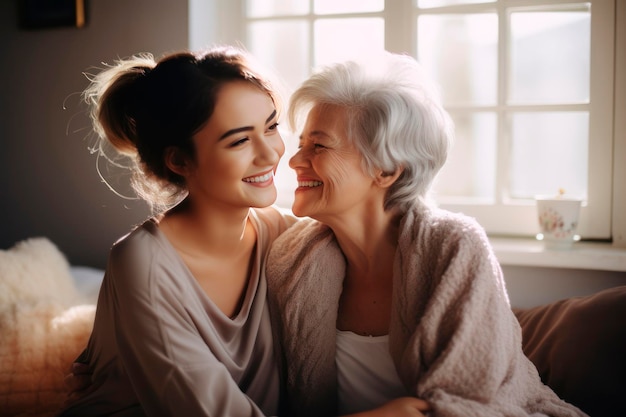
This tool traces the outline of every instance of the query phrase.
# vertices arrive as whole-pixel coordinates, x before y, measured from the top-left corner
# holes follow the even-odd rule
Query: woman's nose
[[[289,159],[289,164],[290,168],[295,169],[304,165],[305,161],[305,159],[303,153],[304,148],[299,148],[297,152]]]
[[[280,135],[276,135],[276,136],[259,141],[260,145],[259,144],[258,154],[259,158],[265,162],[269,162],[271,165],[275,165],[280,159],[283,155],[285,151],[285,146],[283,141]]]

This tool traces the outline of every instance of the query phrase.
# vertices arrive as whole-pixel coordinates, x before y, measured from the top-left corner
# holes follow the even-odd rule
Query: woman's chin
[[[275,191],[274,193],[263,197],[264,198],[256,198],[253,203],[251,203],[252,208],[253,207],[260,208],[268,207],[272,205],[276,202],[277,197],[277,193]]]
[[[299,204],[295,201],[294,203],[291,210],[294,215],[298,217],[309,217],[311,213],[310,214],[310,210],[307,210],[304,206]]]

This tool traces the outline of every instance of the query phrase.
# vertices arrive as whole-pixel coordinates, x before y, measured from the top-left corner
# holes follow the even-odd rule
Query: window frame
[[[512,199],[506,193],[507,161],[510,143],[509,129],[510,115],[516,111],[534,111],[568,109],[581,109],[589,113],[588,198],[581,208],[580,222],[577,231],[584,239],[607,240],[611,238],[611,198],[613,175],[610,162],[613,143],[613,107],[612,96],[614,75],[614,20],[611,15],[614,11],[614,2],[610,0],[547,0],[543,1],[513,0],[499,0],[494,3],[483,3],[422,9],[413,9],[413,22],[417,21],[418,15],[449,13],[496,13],[498,17],[499,32],[498,53],[498,100],[495,107],[447,106],[449,111],[477,111],[481,109],[495,112],[498,119],[498,136],[497,179],[495,201],[487,204],[465,203],[442,201],[439,206],[450,210],[462,212],[476,218],[491,236],[533,236],[538,230],[534,200]],[[510,105],[505,102],[510,73],[507,68],[510,56],[509,52],[508,25],[511,11],[522,9],[539,9],[543,7],[558,7],[582,3],[591,3],[591,44],[606,45],[602,48],[592,47],[590,61],[590,97],[588,105]],[[414,56],[418,56],[417,45],[413,42],[411,51]],[[402,1],[406,4],[412,5],[412,0]],[[412,27],[412,34],[416,33],[417,27]]]

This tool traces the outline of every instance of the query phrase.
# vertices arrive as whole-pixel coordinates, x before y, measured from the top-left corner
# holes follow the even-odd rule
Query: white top
[[[369,410],[380,406],[392,399],[408,395],[400,380],[389,352],[388,336],[361,336],[349,331],[337,330],[337,344],[336,359],[338,374],[339,398],[339,415],[349,414]]]

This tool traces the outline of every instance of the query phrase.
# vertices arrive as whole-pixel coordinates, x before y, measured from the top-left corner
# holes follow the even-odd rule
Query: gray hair
[[[310,109],[317,105],[335,105],[345,109],[347,116],[346,124],[348,137],[362,154],[365,171],[374,177],[377,169],[390,174],[402,169],[402,173],[388,191],[385,201],[385,209],[397,208],[404,211],[421,202],[426,203],[428,193],[435,177],[445,162],[453,137],[453,124],[450,117],[443,107],[437,86],[426,74],[418,62],[409,56],[386,52],[373,63],[350,61],[326,66],[312,75],[291,95],[288,113],[289,123],[293,129],[299,131]]]

